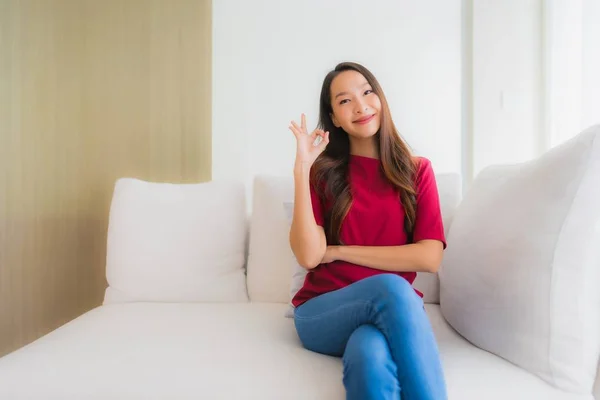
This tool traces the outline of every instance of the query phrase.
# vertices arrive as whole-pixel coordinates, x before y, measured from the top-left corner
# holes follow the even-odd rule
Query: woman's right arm
[[[290,233],[290,243],[292,250],[301,266],[307,269],[312,269],[319,265],[324,256],[327,247],[326,238],[323,227],[317,224],[314,215],[310,190],[310,165],[301,164],[297,164],[294,169],[294,181],[295,189],[293,218]]]
[[[305,116],[302,114],[300,126],[292,120],[290,129],[296,138],[297,144],[296,162],[294,168],[294,182],[295,188],[294,209],[289,238],[291,248],[299,264],[306,269],[312,269],[319,265],[325,254],[327,247],[326,238],[323,227],[317,224],[313,210],[310,187],[310,169],[317,157],[323,152],[329,141],[329,133],[318,129],[311,134],[307,133]],[[319,136],[322,140],[317,145],[315,141]]]

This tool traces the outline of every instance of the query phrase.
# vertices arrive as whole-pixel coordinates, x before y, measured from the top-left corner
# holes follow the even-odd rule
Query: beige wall
[[[105,257],[107,218],[113,186],[117,177],[130,176],[151,180],[178,182],[196,182],[210,180],[211,174],[211,0],[0,0],[0,355],[22,346],[101,303],[105,286]]]

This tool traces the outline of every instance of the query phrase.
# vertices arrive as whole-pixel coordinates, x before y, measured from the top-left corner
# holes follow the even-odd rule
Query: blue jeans
[[[447,399],[446,387],[436,341],[421,299],[405,279],[397,275],[387,273],[363,279],[344,288],[318,296],[299,306],[295,311],[295,324],[300,340],[307,349],[320,353],[335,356],[343,356],[343,381],[348,399],[366,400],[370,399],[437,400]]]

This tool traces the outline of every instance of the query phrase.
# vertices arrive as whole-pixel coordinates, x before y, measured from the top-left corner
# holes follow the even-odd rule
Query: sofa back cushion
[[[590,393],[595,378],[600,346],[600,178],[600,125],[587,131],[535,160],[518,165],[489,167],[480,173],[458,209],[448,235],[448,246],[440,272],[441,284],[441,309],[445,318],[463,336],[478,347],[498,355],[531,372],[557,387],[570,392]]]
[[[108,232],[106,274],[109,286],[106,291],[104,303],[136,301],[174,302],[248,302],[244,271],[247,225],[244,188],[242,184],[216,182],[191,184],[152,183],[124,177],[116,182],[110,211]]]
[[[250,227],[250,236],[247,272],[248,293],[252,301],[265,302],[288,303],[293,295],[292,291],[298,289],[303,277],[298,271],[297,264],[289,244],[290,221],[288,216],[294,200],[294,187],[293,178],[261,175],[255,178],[253,189],[253,203]],[[436,174],[445,229],[450,225],[454,211],[461,198],[461,183],[459,174]],[[437,274],[419,273],[414,285],[425,294],[425,302],[439,302],[439,286]]]

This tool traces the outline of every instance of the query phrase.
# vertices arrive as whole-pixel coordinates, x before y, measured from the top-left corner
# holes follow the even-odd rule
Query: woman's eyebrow
[[[348,95],[348,92],[342,92],[338,93],[335,97],[336,100],[337,98],[338,97],[344,95]],[[369,85],[369,82],[367,82],[363,83],[360,87],[361,88],[367,85]]]

